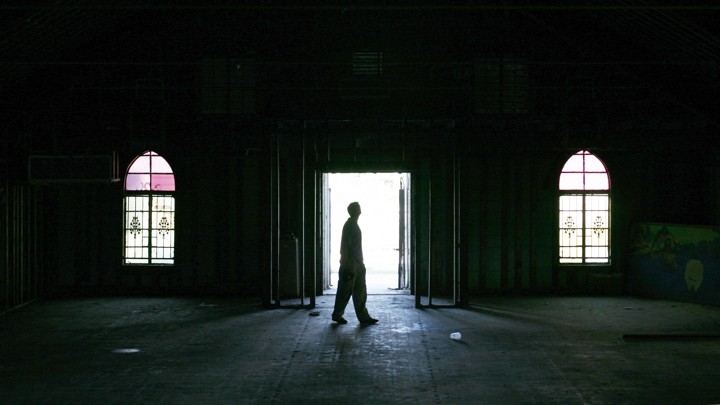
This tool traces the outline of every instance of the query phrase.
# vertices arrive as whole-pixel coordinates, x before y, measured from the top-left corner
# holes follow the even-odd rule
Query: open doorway
[[[335,294],[337,285],[339,266],[339,251],[343,225],[348,218],[347,205],[357,200],[363,210],[358,222],[363,234],[363,252],[367,273],[367,286],[369,295],[387,294],[409,294],[411,254],[410,209],[410,173],[386,173],[324,173],[323,178],[323,205],[325,213],[322,217],[323,238],[324,294]]]

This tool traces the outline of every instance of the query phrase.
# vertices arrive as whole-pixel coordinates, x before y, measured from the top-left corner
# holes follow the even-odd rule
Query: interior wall
[[[424,293],[424,271],[432,266],[432,281],[435,294],[453,294],[453,211],[460,213],[458,266],[467,281],[467,295],[537,292],[556,293],[623,293],[628,230],[633,222],[651,219],[678,220],[713,225],[714,200],[703,196],[702,190],[714,184],[712,174],[700,170],[711,165],[712,159],[697,157],[691,161],[687,153],[665,152],[665,159],[656,160],[657,151],[595,149],[595,153],[607,164],[612,183],[612,265],[587,268],[563,267],[555,265],[557,179],[562,165],[575,149],[513,149],[504,144],[463,143],[457,150],[460,195],[454,208],[452,182],[454,142],[442,142],[455,136],[438,129],[431,129],[418,136],[398,135],[375,136],[377,142],[406,137],[405,147],[389,148],[380,155],[365,133],[333,134],[329,152],[314,136],[294,134],[286,140],[291,147],[281,155],[283,184],[280,214],[281,234],[301,236],[301,260],[307,271],[315,270],[311,228],[303,222],[315,201],[309,200],[303,208],[301,199],[315,197],[315,191],[302,192],[303,164],[308,170],[331,163],[353,167],[401,165],[413,172],[416,230],[416,265],[419,271],[419,293]],[[39,261],[49,291],[55,294],[127,293],[192,293],[262,295],[266,288],[270,262],[270,167],[267,148],[240,149],[230,152],[198,149],[197,154],[182,153],[183,147],[157,148],[175,170],[177,182],[177,250],[175,267],[130,267],[121,265],[122,227],[122,183],[98,184],[43,185],[43,215],[47,216],[42,234],[44,249]],[[143,148],[123,152],[125,167]],[[303,138],[310,147],[304,161],[302,151]],[[427,193],[433,196],[429,207]]]
[[[720,166],[716,126],[711,117],[686,106],[685,89],[663,94],[663,80],[686,83],[669,65],[603,63],[617,59],[616,48],[588,65],[585,44],[578,55],[567,55],[565,39],[528,50],[526,36],[536,34],[523,18],[508,25],[509,14],[446,13],[443,18],[417,18],[420,12],[377,19],[377,15],[343,11],[337,20],[318,10],[303,13],[257,12],[144,13],[143,21],[156,23],[124,25],[128,35],[153,40],[117,43],[117,32],[109,32],[88,46],[65,50],[73,63],[44,64],[44,59],[21,65],[27,73],[8,90],[16,99],[0,112],[3,138],[3,237],[6,254],[0,277],[10,306],[32,296],[16,274],[40,280],[47,294],[143,294],[189,293],[265,295],[274,261],[273,224],[281,237],[300,237],[299,259],[306,274],[320,268],[314,234],[318,184],[316,173],[330,166],[360,170],[399,167],[414,174],[415,257],[420,294],[427,283],[423,278],[431,270],[433,287],[441,294],[451,294],[456,265],[469,294],[542,292],[557,293],[623,293],[630,228],[636,221],[709,225],[720,224]],[[118,151],[121,175],[134,156],[151,149],[166,158],[176,172],[177,232],[175,266],[164,267],[122,266],[122,183],[29,185],[26,171],[28,156]],[[557,266],[557,180],[564,161],[581,148],[593,151],[607,164],[612,182],[612,264],[608,266]],[[510,110],[481,77],[483,60],[499,69],[503,60],[517,60],[526,72]],[[9,184],[36,190],[43,196],[36,215],[42,219],[42,232],[28,233],[12,219],[31,211],[28,199],[15,203]],[[368,80],[352,75],[353,52],[383,48],[384,75]],[[36,255],[20,254],[18,233],[43,249]],[[278,159],[280,186],[275,190],[270,166]],[[368,23],[379,30],[339,30],[346,23],[359,27]],[[273,157],[273,141],[281,134],[280,154]],[[224,72],[210,81],[206,69]],[[251,34],[234,29],[241,20]],[[281,203],[274,207],[271,193],[278,193]],[[655,81],[635,80],[650,72]],[[497,36],[494,28],[518,34]]]
[[[310,169],[330,164],[357,168],[400,166],[414,173],[417,230],[416,265],[420,271],[432,267],[434,292],[451,295],[453,288],[453,209],[459,213],[459,269],[467,281],[467,295],[538,292],[624,294],[631,226],[639,221],[711,226],[717,224],[718,158],[700,146],[677,148],[672,144],[649,148],[577,138],[562,147],[542,146],[541,142],[522,147],[496,133],[497,142],[478,142],[476,128],[403,128],[384,133],[357,129],[299,131],[288,138],[292,147],[281,156],[284,182],[281,227],[283,234],[306,235],[301,255],[313,248],[304,219],[315,202],[300,206],[301,199],[316,194],[300,190],[303,164]],[[269,146],[274,127],[248,123],[215,129],[197,128],[198,136],[169,136],[165,142],[135,142],[122,149],[122,172],[136,155],[153,148],[168,159],[177,177],[177,250],[175,267],[122,267],[122,183],[5,186],[3,193],[3,244],[5,251],[1,276],[5,308],[17,305],[40,294],[136,294],[202,293],[258,296],[266,289],[270,263],[270,179]],[[571,145],[586,145],[606,163],[612,180],[612,265],[586,268],[556,266],[556,228],[557,180],[564,161],[579,148]],[[453,207],[452,156],[457,158],[460,191],[457,207]],[[652,139],[682,139],[683,130],[657,129]],[[308,254],[302,265],[312,272],[317,257]],[[20,245],[43,247],[33,255]],[[432,207],[428,209],[426,195],[432,192]],[[525,140],[542,136],[525,132]],[[419,272],[421,293],[426,281]],[[26,193],[20,202],[12,193]],[[29,229],[28,214],[35,217]],[[307,150],[302,154],[303,136]]]
[[[7,310],[32,301],[38,298],[42,295],[44,280],[44,250],[42,234],[44,229],[43,191],[34,186],[12,184],[6,182],[0,186],[0,249],[2,249],[0,264],[0,312]]]
[[[461,164],[463,174],[461,178],[462,196],[461,204],[468,207],[462,211],[467,213],[462,224],[466,229],[467,240],[462,245],[465,249],[464,259],[468,266],[469,287],[470,293],[496,293],[512,291],[549,291],[553,289],[553,264],[554,204],[555,194],[551,188],[553,183],[549,181],[553,170],[553,157],[530,153],[508,153],[491,148],[482,153],[464,158]]]
[[[717,62],[704,51],[709,42],[687,43],[682,54],[672,52],[674,34],[693,20],[708,39],[715,35],[702,12],[677,14],[661,35],[634,36],[643,23],[634,24],[626,10],[606,10],[599,14],[565,8],[546,10],[484,6],[441,10],[431,7],[136,7],[131,4],[109,13],[101,7],[88,7],[79,23],[52,8],[19,8],[5,17],[15,25],[7,32],[30,41],[22,53],[12,51],[25,43],[6,43],[10,62],[3,73],[3,89],[13,100],[0,108],[3,256],[0,269],[4,306],[12,306],[36,296],[36,286],[51,294],[136,293],[193,293],[262,295],[268,286],[273,257],[272,226],[276,220],[279,235],[301,237],[298,255],[305,272],[320,268],[314,239],[317,192],[316,169],[335,164],[351,168],[402,167],[414,174],[417,267],[431,271],[433,286],[443,295],[452,292],[455,265],[469,294],[540,292],[567,293],[622,293],[632,223],[647,222],[720,225],[720,168],[717,109],[712,102],[717,92]],[[148,149],[162,154],[176,171],[177,235],[174,267],[122,266],[122,183],[37,185],[27,182],[28,155],[63,155],[119,152],[122,172],[136,155]],[[557,266],[557,176],[568,155],[589,148],[607,164],[612,180],[612,266]],[[369,51],[383,57],[376,75],[354,74],[355,53]],[[279,158],[281,187],[273,191],[270,164]],[[289,143],[280,156],[270,156],[277,133]],[[42,225],[39,231],[26,221],[30,214]],[[90,35],[77,35],[73,24],[81,24]],[[23,194],[42,196],[34,206],[31,198],[15,199]],[[281,205],[272,207],[272,192],[280,194]],[[58,34],[51,45],[45,32]],[[629,26],[615,22],[619,14]],[[36,255],[27,247],[43,247]],[[647,9],[637,16],[652,17]]]
[[[135,157],[150,148],[166,158],[173,169],[176,179],[176,225],[175,264],[171,266],[127,266],[122,264],[124,182],[108,183],[38,185],[44,193],[43,210],[47,217],[43,234],[46,289],[48,295],[121,294],[174,294],[178,293],[207,294],[259,295],[268,265],[268,217],[266,213],[268,204],[268,183],[267,150],[251,147],[219,152],[198,147],[194,153],[184,153],[183,148],[153,145],[143,148],[132,148],[122,152],[121,176]]]

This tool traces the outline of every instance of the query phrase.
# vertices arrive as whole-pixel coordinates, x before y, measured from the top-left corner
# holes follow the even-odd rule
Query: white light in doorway
[[[399,190],[408,186],[409,173],[399,173],[385,172],[383,173],[329,173],[328,180],[330,203],[330,252],[329,256],[332,273],[337,274],[339,258],[339,249],[343,226],[348,217],[347,206],[356,200],[360,204],[362,211],[359,223],[363,236],[363,252],[368,275],[367,282],[369,294],[386,292],[390,289],[397,289],[399,283],[398,276],[400,224]]]

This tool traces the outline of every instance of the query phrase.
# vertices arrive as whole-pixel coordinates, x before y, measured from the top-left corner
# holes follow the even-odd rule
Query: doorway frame
[[[330,255],[331,246],[325,246],[330,244],[332,239],[326,232],[331,222],[331,214],[327,210],[331,208],[331,198],[329,184],[330,176],[334,174],[358,174],[362,175],[385,174],[397,174],[408,178],[404,195],[405,199],[403,203],[407,218],[398,218],[404,229],[405,241],[404,248],[407,252],[403,253],[406,277],[406,281],[404,289],[408,289],[412,295],[414,288],[413,281],[415,277],[415,264],[414,249],[415,234],[413,209],[412,183],[413,175],[411,171],[406,170],[385,168],[381,170],[365,169],[366,170],[349,169],[340,171],[336,170],[322,170],[319,175],[320,181],[318,201],[318,213],[320,222],[316,236],[316,243],[321,254],[318,262],[319,271],[317,276],[322,285],[321,291],[325,290],[331,284],[332,264],[326,255]],[[398,270],[398,285],[400,282],[400,274]],[[398,251],[404,246],[399,244]],[[398,267],[400,264],[400,259],[398,255]],[[406,194],[409,189],[410,194]],[[399,217],[402,212],[398,212]]]
[[[323,293],[322,222],[321,218],[322,190],[322,177],[324,173],[357,173],[392,172],[409,173],[412,179],[411,194],[411,279],[410,284],[416,308],[435,308],[465,306],[467,301],[467,268],[461,264],[459,166],[453,136],[449,144],[452,148],[443,147],[441,153],[400,160],[376,161],[361,161],[357,158],[330,161],[319,153],[317,135],[302,131],[274,133],[272,139],[269,159],[270,169],[270,261],[264,303],[271,308],[315,308],[317,296]],[[299,239],[298,263],[299,305],[296,299],[280,300],[279,289],[281,255],[280,250],[281,233],[289,227]],[[433,302],[435,274],[452,279],[452,299],[449,304]],[[452,214],[451,225],[445,225],[446,239],[435,237],[434,222]],[[436,273],[434,253],[436,249],[442,253],[445,262],[438,265],[450,272]],[[434,207],[434,198],[445,202]],[[288,219],[292,219],[294,224],[287,225]],[[435,187],[436,181],[445,187]]]

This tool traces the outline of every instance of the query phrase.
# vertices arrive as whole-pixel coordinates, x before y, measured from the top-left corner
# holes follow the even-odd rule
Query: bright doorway
[[[361,205],[362,213],[358,221],[363,237],[363,252],[367,273],[367,286],[369,295],[387,294],[409,294],[411,257],[410,206],[410,173],[324,173],[323,203],[326,213],[323,217],[323,257],[325,294],[335,294],[338,279],[340,243],[343,225],[348,218],[347,205],[356,200]]]

